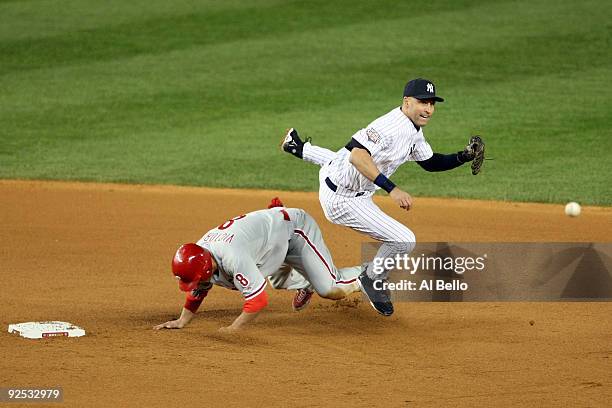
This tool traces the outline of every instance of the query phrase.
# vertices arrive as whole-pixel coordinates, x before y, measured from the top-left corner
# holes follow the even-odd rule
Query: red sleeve
[[[198,295],[194,296],[193,291],[188,293],[187,294],[184,306],[184,308],[192,312],[192,313],[196,313],[202,302],[207,295],[209,290],[201,291]]]
[[[258,312],[267,306],[268,302],[268,297],[267,292],[264,290],[256,296],[246,301],[243,306],[243,311],[247,313],[253,313]]]

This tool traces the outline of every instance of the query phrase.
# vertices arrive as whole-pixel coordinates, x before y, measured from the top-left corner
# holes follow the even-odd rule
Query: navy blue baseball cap
[[[432,81],[425,79],[421,78],[417,78],[409,81],[405,87],[403,96],[406,97],[406,96],[413,97],[417,99],[432,99],[439,102],[443,102],[445,100],[435,94],[435,86]]]

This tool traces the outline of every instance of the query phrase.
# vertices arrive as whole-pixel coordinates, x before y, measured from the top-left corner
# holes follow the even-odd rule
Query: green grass
[[[424,132],[436,152],[459,151],[472,133],[482,133],[493,161],[487,161],[482,174],[474,178],[466,166],[446,173],[426,173],[413,163],[402,166],[392,179],[413,195],[442,196],[549,202],[578,201],[585,204],[612,205],[612,99],[610,46],[612,5],[604,1],[435,1],[427,3],[394,1],[201,1],[96,2],[88,0],[56,2],[34,0],[26,1],[0,1],[0,178],[56,179],[309,190],[318,189],[317,169],[276,150],[282,130],[292,125],[321,145],[336,149],[344,145],[355,131],[400,103],[404,82],[419,75],[433,80],[445,100]]]

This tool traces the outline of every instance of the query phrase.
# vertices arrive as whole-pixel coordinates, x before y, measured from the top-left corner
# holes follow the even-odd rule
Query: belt
[[[326,177],[325,180],[326,185],[334,192],[337,192],[338,188],[329,178],[330,177]],[[359,197],[365,194],[365,192],[356,192],[354,195],[354,197]]]

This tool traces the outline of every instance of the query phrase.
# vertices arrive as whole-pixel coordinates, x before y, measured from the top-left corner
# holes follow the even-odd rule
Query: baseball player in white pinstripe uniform
[[[298,289],[298,294],[306,294],[306,288],[313,288],[322,297],[330,299],[341,299],[359,289],[357,278],[361,271],[361,267],[336,268],[318,226],[312,217],[302,209],[278,207],[283,204],[275,198],[271,208],[237,216],[210,230],[196,243],[183,244],[176,252],[172,265],[173,273],[179,281],[179,288],[187,293],[180,318],[157,325],[154,329],[181,328],[191,321],[199,307],[214,284],[241,292],[244,298],[243,311],[225,331],[233,331],[239,329],[252,320],[268,303],[266,288],[269,280],[274,288]],[[303,308],[310,298],[296,296],[293,305],[295,310]]]
[[[400,165],[408,161],[415,161],[427,171],[442,171],[457,167],[473,159],[473,155],[467,150],[447,155],[435,153],[424,137],[422,128],[428,123],[435,110],[435,103],[444,101],[441,97],[436,96],[434,83],[428,80],[420,78],[409,81],[405,86],[402,105],[383,115],[355,133],[347,145],[336,152],[313,145],[308,138],[303,142],[295,129],[289,129],[281,142],[282,150],[321,166],[319,177],[320,182],[319,199],[326,218],[333,223],[344,225],[366,234],[382,243],[373,261],[364,265],[359,281],[362,290],[372,305],[380,314],[388,316],[394,313],[389,291],[380,289],[384,285],[374,285],[377,280],[386,281],[388,272],[372,266],[383,264],[384,259],[411,252],[417,242],[414,233],[406,226],[385,213],[373,202],[372,197],[377,189],[384,189],[401,208],[409,210],[412,204],[412,197],[388,179]]]

